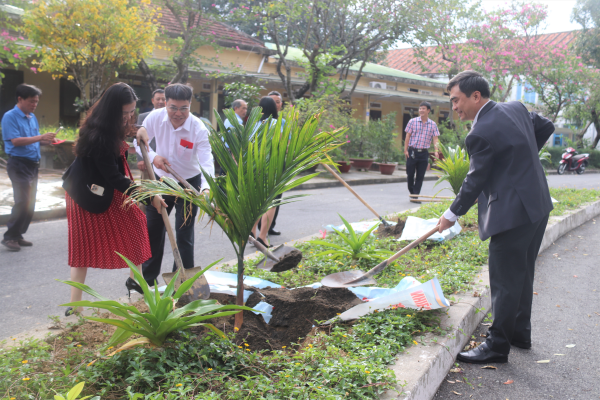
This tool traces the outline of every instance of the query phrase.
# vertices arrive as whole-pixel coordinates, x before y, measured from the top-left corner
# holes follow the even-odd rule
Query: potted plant
[[[373,158],[369,157],[372,145],[370,142],[369,127],[364,122],[354,119],[349,126],[348,133],[348,139],[349,141],[347,151],[351,156],[350,159],[352,166],[357,169],[369,170],[374,160]]]
[[[51,168],[57,167],[59,169],[67,167],[72,164],[75,158],[74,147],[75,142],[78,137],[78,128],[66,126],[62,128],[56,138],[65,141],[57,145],[45,146],[41,147],[42,156],[43,160],[41,162],[42,167]],[[55,132],[59,129],[58,126],[42,126],[40,129],[40,134],[44,134],[50,132]],[[55,165],[55,161],[58,161],[57,165]]]
[[[378,161],[378,167],[381,174],[388,175],[392,175],[396,168],[400,153],[396,146],[394,138],[398,135],[394,131],[396,127],[395,121],[396,113],[392,113],[385,116],[382,120],[369,122],[369,126],[371,134],[371,141],[374,153]]]
[[[333,159],[341,173],[346,173],[350,171],[351,165],[348,155],[344,149],[344,146],[342,146],[337,148],[330,153],[331,158]]]

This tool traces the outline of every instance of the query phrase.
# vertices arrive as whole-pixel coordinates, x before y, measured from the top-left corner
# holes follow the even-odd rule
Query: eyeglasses
[[[181,107],[179,108],[174,106],[170,106],[169,108],[168,106],[168,110],[172,112],[178,112],[184,113],[189,112],[190,108],[186,106],[187,107]]]

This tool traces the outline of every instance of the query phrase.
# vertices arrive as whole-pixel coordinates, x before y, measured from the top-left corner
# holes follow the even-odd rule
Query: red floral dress
[[[123,202],[127,196],[115,189],[112,202],[108,210],[100,214],[91,213],[83,209],[66,194],[66,203],[69,237],[69,266],[74,267],[83,267],[107,269],[113,269],[128,268],[127,264],[115,253],[117,252],[128,258],[134,265],[140,265],[151,257],[151,252],[145,215],[136,205],[128,206],[123,206]],[[124,164],[126,174],[133,180],[133,178],[125,157],[125,153],[130,146],[124,141],[121,150],[121,158]]]

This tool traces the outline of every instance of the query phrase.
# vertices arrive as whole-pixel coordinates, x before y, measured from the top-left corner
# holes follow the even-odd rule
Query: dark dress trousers
[[[528,110],[521,102],[497,103],[489,101],[481,110],[477,121],[465,140],[465,144],[470,157],[470,169],[457,196],[450,209],[456,215],[464,215],[478,198],[478,212],[479,234],[482,241],[491,238],[489,246],[489,266],[493,321],[486,343],[492,350],[502,354],[509,354],[511,341],[526,344],[531,343],[531,326],[530,321],[533,290],[534,267],[550,212],[553,208],[546,178],[538,156],[539,151],[554,131],[552,122]]]

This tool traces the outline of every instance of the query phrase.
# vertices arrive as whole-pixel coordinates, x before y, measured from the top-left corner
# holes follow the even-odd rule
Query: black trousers
[[[175,229],[175,233],[177,244],[182,260],[185,269],[194,268],[194,228],[195,222],[198,212],[198,207],[190,204],[184,205],[184,201],[171,196],[162,197],[167,205],[167,213],[169,214],[175,207],[176,216]],[[147,205],[146,211],[147,224],[152,255],[153,256],[142,265],[143,276],[151,287],[157,279],[161,271],[162,260],[164,252],[166,228],[161,215],[153,205]],[[187,180],[193,187],[199,190],[201,185],[201,174]],[[178,268],[173,262],[173,273]]]
[[[489,248],[489,268],[493,321],[486,343],[492,350],[502,354],[508,354],[510,350],[510,341],[525,343],[531,342],[531,315],[535,264],[548,220],[547,216],[533,223],[529,223],[498,234],[491,237]]]
[[[429,155],[428,151],[426,150],[418,152],[411,148],[409,148],[409,156],[406,162],[406,168],[408,189],[410,194],[420,194],[421,189],[426,170],[428,165]],[[415,171],[416,173],[416,181],[415,178]]]
[[[15,240],[22,239],[24,233],[26,233],[33,217],[35,207],[37,188],[39,163],[20,157],[10,157],[7,164],[7,172],[13,188],[14,205],[11,212],[11,216],[7,224],[8,229],[4,234],[4,240]]]

